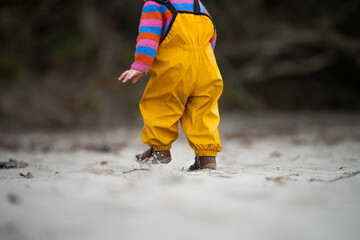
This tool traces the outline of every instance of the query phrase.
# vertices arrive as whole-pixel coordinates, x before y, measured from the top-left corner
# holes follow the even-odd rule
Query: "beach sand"
[[[0,161],[7,161],[11,158],[29,163],[29,167],[16,169],[0,169],[0,240],[46,240],[152,239],[290,239],[337,239],[360,239],[360,114],[342,113],[271,113],[231,113],[223,114],[220,128],[223,150],[218,157],[218,170],[212,171],[186,172],[187,168],[194,162],[193,152],[182,133],[172,148],[173,161],[167,165],[141,165],[134,161],[134,154],[147,149],[140,140],[141,124],[130,127],[122,126],[92,130],[62,131],[16,131],[0,133]],[[18,174],[32,172],[33,178],[25,178]]]

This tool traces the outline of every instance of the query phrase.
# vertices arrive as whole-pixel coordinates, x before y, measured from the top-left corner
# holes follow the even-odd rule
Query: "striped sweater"
[[[147,1],[144,5],[140,22],[139,30],[139,34],[137,40],[136,50],[135,55],[135,61],[130,68],[137,70],[147,73],[150,68],[152,64],[158,49],[161,41],[164,37],[168,29],[170,24],[173,17],[173,13],[167,9],[167,7],[158,3],[154,1]],[[169,0],[174,6],[177,10],[190,11],[194,11],[194,0]],[[215,31],[215,34],[210,41],[213,48],[215,47],[217,35]],[[208,13],[203,4],[199,0],[202,13]]]

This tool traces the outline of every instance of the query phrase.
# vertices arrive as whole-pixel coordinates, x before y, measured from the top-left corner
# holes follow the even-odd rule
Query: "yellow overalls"
[[[218,152],[222,151],[218,129],[220,119],[218,107],[218,100],[223,90],[223,81],[215,57],[213,50],[209,41],[214,35],[215,28],[210,16],[200,13],[199,2],[195,0],[195,12],[177,11],[168,0],[167,5],[169,10],[174,12],[173,21],[165,38],[161,43],[152,66],[149,71],[151,76],[139,105],[144,121],[144,126],[141,134],[143,142],[158,151],[170,150],[172,143],[178,138],[178,121],[180,120],[181,126],[189,142],[190,146],[194,149],[196,156],[211,156],[216,157]]]

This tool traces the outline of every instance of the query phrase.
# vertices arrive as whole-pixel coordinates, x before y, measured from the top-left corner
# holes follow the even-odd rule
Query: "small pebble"
[[[34,177],[31,172],[28,172],[26,175],[27,178],[34,178]]]

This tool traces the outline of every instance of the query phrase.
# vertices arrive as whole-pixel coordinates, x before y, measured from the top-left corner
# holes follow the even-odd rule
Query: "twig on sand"
[[[331,180],[327,180],[312,178],[307,181],[311,182],[320,182],[331,183],[339,181],[339,180],[351,178],[359,174],[360,174],[360,171],[355,172],[347,173],[344,175]]]
[[[347,175],[336,178],[328,182],[330,182],[330,183],[338,181],[344,179],[353,177],[359,174],[360,174],[360,171],[358,171],[356,172],[348,173]]]
[[[150,171],[150,169],[146,169],[144,168],[136,169],[135,167],[135,169],[127,171],[124,171],[123,174],[126,174],[131,173],[137,171]]]

